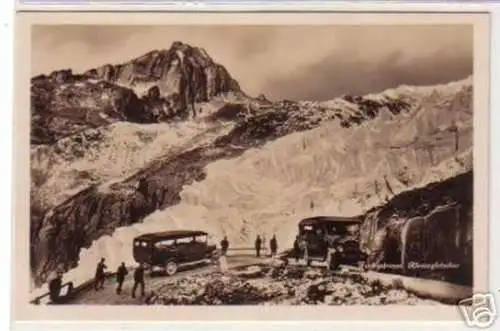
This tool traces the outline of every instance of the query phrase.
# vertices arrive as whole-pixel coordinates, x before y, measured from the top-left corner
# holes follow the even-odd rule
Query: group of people
[[[144,277],[145,267],[141,263],[134,271],[133,276],[134,283],[131,294],[134,299],[135,297],[137,289],[140,288],[141,296],[145,296],[145,286]],[[102,257],[97,265],[95,273],[94,286],[95,290],[98,291],[104,288],[106,277],[106,271],[108,268],[105,263],[105,259]],[[58,298],[62,282],[62,272],[57,271],[56,276],[49,281],[49,290],[52,301],[55,302]],[[123,261],[116,270],[116,280],[117,284],[116,293],[121,294],[123,289],[123,285],[129,272]],[[278,245],[276,235],[273,235],[269,242],[269,246],[272,258],[277,255]],[[260,235],[257,235],[255,242],[255,248],[256,256],[260,258],[263,245],[263,240]],[[220,241],[221,255],[225,257],[229,248],[229,242],[226,236]],[[302,247],[299,247],[298,237],[294,243],[294,250],[298,259],[298,257]]]
[[[134,283],[131,294],[133,299],[135,296],[138,287],[140,287],[141,296],[145,296],[145,291],[144,274],[145,268],[141,263],[134,271],[133,277]],[[97,291],[103,288],[106,277],[105,272],[107,268],[105,264],[105,260],[103,257],[98,264],[96,269],[95,278],[95,290]],[[116,271],[116,280],[117,284],[116,293],[121,295],[123,284],[128,274],[128,271],[123,261]]]
[[[273,235],[269,242],[269,247],[271,252],[271,256],[273,257],[277,254],[278,246],[276,235]],[[263,240],[261,239],[260,235],[257,235],[257,237],[255,241],[255,245],[256,255],[258,257],[262,256],[260,254],[262,247]]]
[[[273,235],[269,242],[269,247],[271,252],[271,256],[273,257],[277,254],[278,246],[276,235]],[[257,237],[255,241],[255,246],[256,256],[259,257],[261,256],[261,251],[263,246],[263,241],[260,235],[257,235]],[[226,236],[221,240],[220,244],[221,250],[221,254],[226,257],[229,247],[229,242],[227,238],[227,236]]]

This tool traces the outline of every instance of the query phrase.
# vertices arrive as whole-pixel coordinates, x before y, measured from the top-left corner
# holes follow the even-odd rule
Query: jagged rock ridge
[[[134,60],[115,66],[109,64],[96,69],[92,69],[84,73],[86,76],[128,86],[138,91],[147,91],[154,86],[158,86],[159,94],[163,97],[171,97],[175,95],[181,99],[184,105],[189,105],[193,103],[207,101],[221,93],[240,90],[238,82],[234,80],[223,66],[214,62],[204,49],[175,41],[168,50],[158,50],[152,51]]]

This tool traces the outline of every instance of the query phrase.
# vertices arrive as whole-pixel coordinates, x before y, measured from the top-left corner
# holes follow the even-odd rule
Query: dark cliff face
[[[414,276],[438,279],[471,286],[473,282],[472,231],[473,217],[473,171],[465,173],[441,182],[428,185],[422,188],[406,192],[396,196],[386,204],[368,211],[365,215],[361,233],[364,246],[370,249],[371,253],[369,261],[376,268],[385,264],[390,265],[400,265],[406,269],[405,273]],[[429,264],[442,263],[432,269],[427,266],[419,266],[411,262],[417,262],[421,264]],[[402,273],[404,269],[395,269],[388,266],[385,271]],[[442,266],[449,263],[454,265]]]

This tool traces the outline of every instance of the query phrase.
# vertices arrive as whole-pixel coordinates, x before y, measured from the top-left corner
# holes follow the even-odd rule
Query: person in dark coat
[[[255,242],[256,256],[259,257],[260,257],[260,252],[262,243],[262,239],[261,239],[260,235],[258,235]]]
[[[277,242],[276,236],[274,234],[272,238],[270,241],[271,256],[275,256],[277,252],[278,247]]]
[[[57,304],[59,302],[59,298],[62,284],[62,274],[58,272],[56,276],[49,282],[49,293],[50,299],[53,304]]]
[[[300,239],[299,236],[296,236],[296,237],[293,244],[293,252],[296,262],[298,262],[300,257],[300,250],[301,252],[300,246],[300,242],[299,244]]]
[[[118,285],[116,291],[117,294],[120,294],[122,290],[122,286],[125,279],[125,276],[128,275],[128,271],[125,266],[124,262],[123,261],[119,267],[118,267],[117,271],[116,278]]]
[[[227,236],[225,236],[221,242],[221,251],[222,255],[226,255],[227,254],[228,246],[229,248],[229,243],[227,239]]]
[[[144,274],[144,267],[141,263],[135,270],[134,275],[134,283],[132,291],[132,298],[135,298],[135,293],[138,286],[142,287],[141,288],[141,296],[144,296],[145,294]]]
[[[95,289],[96,291],[103,288],[104,287],[105,275],[105,269],[107,269],[107,267],[104,262],[105,262],[105,258],[101,258],[101,260],[98,264],[96,269],[95,278]]]

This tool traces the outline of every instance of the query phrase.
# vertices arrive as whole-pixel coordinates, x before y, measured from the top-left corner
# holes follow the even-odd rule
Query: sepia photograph
[[[343,307],[373,307],[378,311],[394,305],[405,309],[454,307],[472,296],[479,283],[484,285],[487,242],[485,236],[487,200],[485,163],[488,104],[487,46],[478,44],[489,36],[476,25],[487,26],[487,15],[449,15],[437,20],[415,15],[405,21],[402,15],[357,20],[356,14],[341,14],[286,22],[263,15],[252,24],[249,18],[238,24],[209,17],[194,24],[194,15],[181,24],[181,14],[169,20],[149,20],[93,19],[91,23],[67,20],[26,24],[26,59],[18,83],[23,89],[23,115],[18,115],[21,155],[17,168],[23,199],[16,208],[24,209],[15,220],[18,252],[23,275],[16,276],[17,286],[27,291],[22,307],[54,309],[63,306],[100,310],[104,306],[200,307],[204,306]]]

